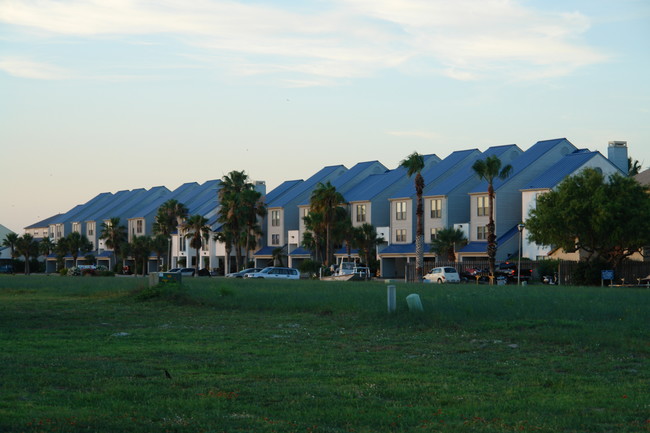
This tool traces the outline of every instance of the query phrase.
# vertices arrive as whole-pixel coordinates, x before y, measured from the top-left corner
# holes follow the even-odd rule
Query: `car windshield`
[[[264,274],[268,273],[274,269],[272,268],[265,268],[261,270],[260,273],[266,273]]]
[[[457,273],[456,269],[455,268],[447,267],[445,268],[445,272],[450,273]]]

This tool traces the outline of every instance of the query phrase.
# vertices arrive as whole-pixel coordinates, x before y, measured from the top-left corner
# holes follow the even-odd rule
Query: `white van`
[[[452,267],[439,267],[431,269],[429,273],[424,276],[424,282],[437,283],[441,284],[444,283],[460,283],[460,277],[456,269]]]

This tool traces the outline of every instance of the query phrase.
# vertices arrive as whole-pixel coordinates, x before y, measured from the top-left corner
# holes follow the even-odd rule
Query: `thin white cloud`
[[[217,0],[162,0],[155,2],[140,0],[62,0],[58,1],[40,0],[9,1],[0,4],[0,21],[13,26],[80,38],[142,36],[149,40],[159,35],[170,36],[192,48],[201,50],[207,59],[226,55],[235,61],[218,64],[244,74],[264,74],[281,73],[293,75],[286,80],[298,83],[327,82],[333,79],[367,76],[383,69],[396,68],[413,71],[413,64],[424,65],[423,71],[437,70],[439,74],[458,80],[477,80],[487,78],[532,79],[569,74],[577,68],[607,60],[604,54],[582,42],[581,37],[591,26],[589,18],[576,11],[553,13],[534,10],[518,0],[334,0],[318,4],[319,10],[309,11],[304,7],[297,11],[271,3],[245,3]]]
[[[15,57],[4,57],[0,59],[0,70],[15,77],[24,78],[50,80],[58,80],[67,78],[71,75],[65,70],[56,66],[27,59]]]

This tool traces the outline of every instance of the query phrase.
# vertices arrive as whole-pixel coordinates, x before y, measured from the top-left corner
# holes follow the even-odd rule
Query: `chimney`
[[[623,174],[628,175],[628,156],[627,141],[609,141],[608,148],[608,158]]]

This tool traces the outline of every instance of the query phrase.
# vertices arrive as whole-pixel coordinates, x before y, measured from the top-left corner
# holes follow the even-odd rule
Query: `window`
[[[274,245],[279,245],[280,241],[279,238],[279,234],[272,234],[271,237],[271,244]]]
[[[360,205],[356,205],[356,221],[359,222],[366,222],[366,205],[364,204],[358,204]]]
[[[406,202],[401,201],[403,202],[396,202],[396,220],[406,220]]]
[[[306,207],[302,209],[302,215],[303,219],[308,216],[309,216],[310,208]],[[279,219],[278,220],[279,222]]]
[[[280,211],[278,210],[272,210],[271,213],[271,225],[274,226],[280,226]]]
[[[80,223],[76,223],[76,222],[72,224],[72,231],[75,232],[80,233]]]
[[[143,220],[137,220],[136,223],[136,233],[138,234],[142,234],[143,232]]]
[[[406,242],[406,229],[397,229],[396,232],[396,237],[395,241],[398,242]]]
[[[89,222],[87,226],[87,232],[88,236],[94,236],[95,223],[93,222]]]
[[[442,216],[442,199],[433,199],[429,202],[431,202],[431,218],[441,218]]]
[[[477,240],[486,240],[487,238],[487,226],[478,226],[477,229]]]
[[[179,239],[179,251],[183,252],[186,251],[186,244],[185,240],[183,236],[180,236]]]
[[[437,239],[439,229],[437,228],[432,228],[430,232],[430,240],[433,241],[436,239]]]
[[[477,216],[488,216],[488,197],[486,196],[481,196],[477,197]]]

